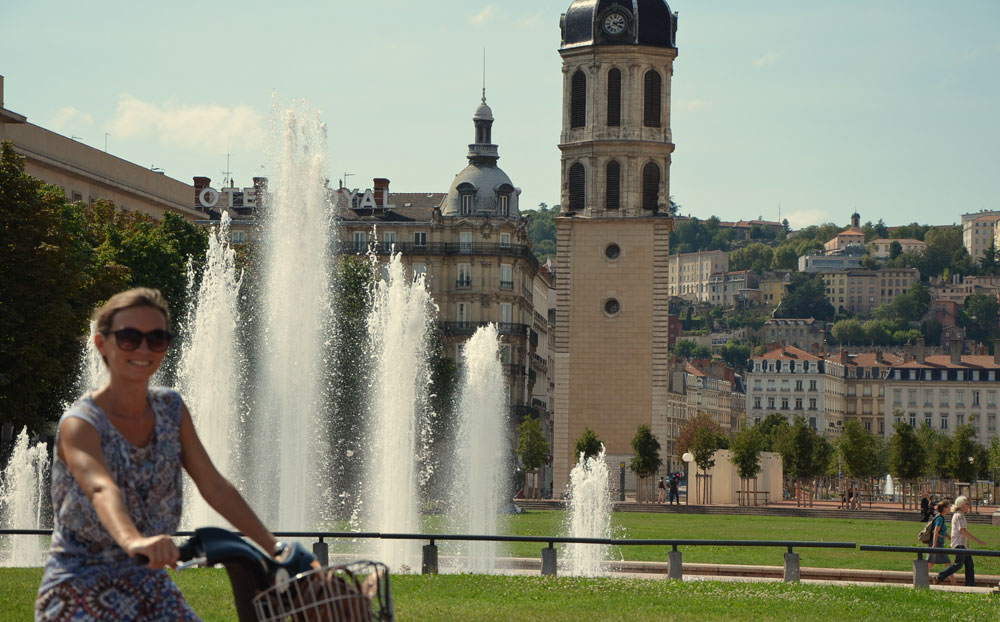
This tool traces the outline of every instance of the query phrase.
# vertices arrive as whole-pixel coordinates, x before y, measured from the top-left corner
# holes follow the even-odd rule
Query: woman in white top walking
[[[970,533],[968,529],[965,514],[970,508],[969,499],[965,496],[959,496],[952,505],[953,518],[952,516],[951,548],[958,549],[969,549],[969,539],[974,540],[983,547],[986,543]],[[954,563],[937,575],[935,583],[939,583],[965,566],[965,586],[975,586],[974,556],[956,554]]]

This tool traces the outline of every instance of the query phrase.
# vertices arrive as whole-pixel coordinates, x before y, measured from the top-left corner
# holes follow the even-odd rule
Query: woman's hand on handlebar
[[[181,555],[169,536],[162,535],[147,537],[141,537],[134,540],[128,545],[126,552],[132,557],[141,560],[144,556],[150,569],[157,570],[168,566],[173,567]]]

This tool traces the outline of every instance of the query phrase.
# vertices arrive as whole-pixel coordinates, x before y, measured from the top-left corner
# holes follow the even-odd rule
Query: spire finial
[[[486,104],[486,49],[484,46],[483,51],[483,76],[482,99],[482,103]]]

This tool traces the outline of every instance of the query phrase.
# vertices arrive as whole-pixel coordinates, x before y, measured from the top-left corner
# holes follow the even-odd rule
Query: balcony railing
[[[456,279],[456,288],[471,288],[471,277],[466,279]]]
[[[513,281],[507,281],[501,280],[500,283],[500,289],[502,289],[513,290],[514,286],[514,285]]]
[[[495,243],[467,242],[432,242],[424,244],[415,244],[411,242],[396,242],[394,246],[395,251],[407,255],[482,255],[525,259],[536,272],[539,266],[538,262],[529,246],[516,244],[506,245]],[[391,251],[382,245],[364,245],[358,248],[352,240],[335,242],[335,251],[339,253],[351,253],[366,252],[370,246],[374,246],[375,252],[379,254],[387,254]]]
[[[547,360],[538,355],[539,354],[532,353],[531,357],[532,359],[532,365],[540,371],[547,374]]]

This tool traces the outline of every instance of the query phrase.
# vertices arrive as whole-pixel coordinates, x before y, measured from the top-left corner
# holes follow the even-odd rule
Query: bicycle
[[[196,534],[179,546],[180,558],[176,568],[179,572],[189,567],[222,565],[227,571],[232,588],[239,622],[392,622],[394,618],[389,573],[384,564],[366,560],[318,567],[314,556],[298,543],[293,543],[280,561],[272,558],[228,530],[211,527],[194,530]]]

